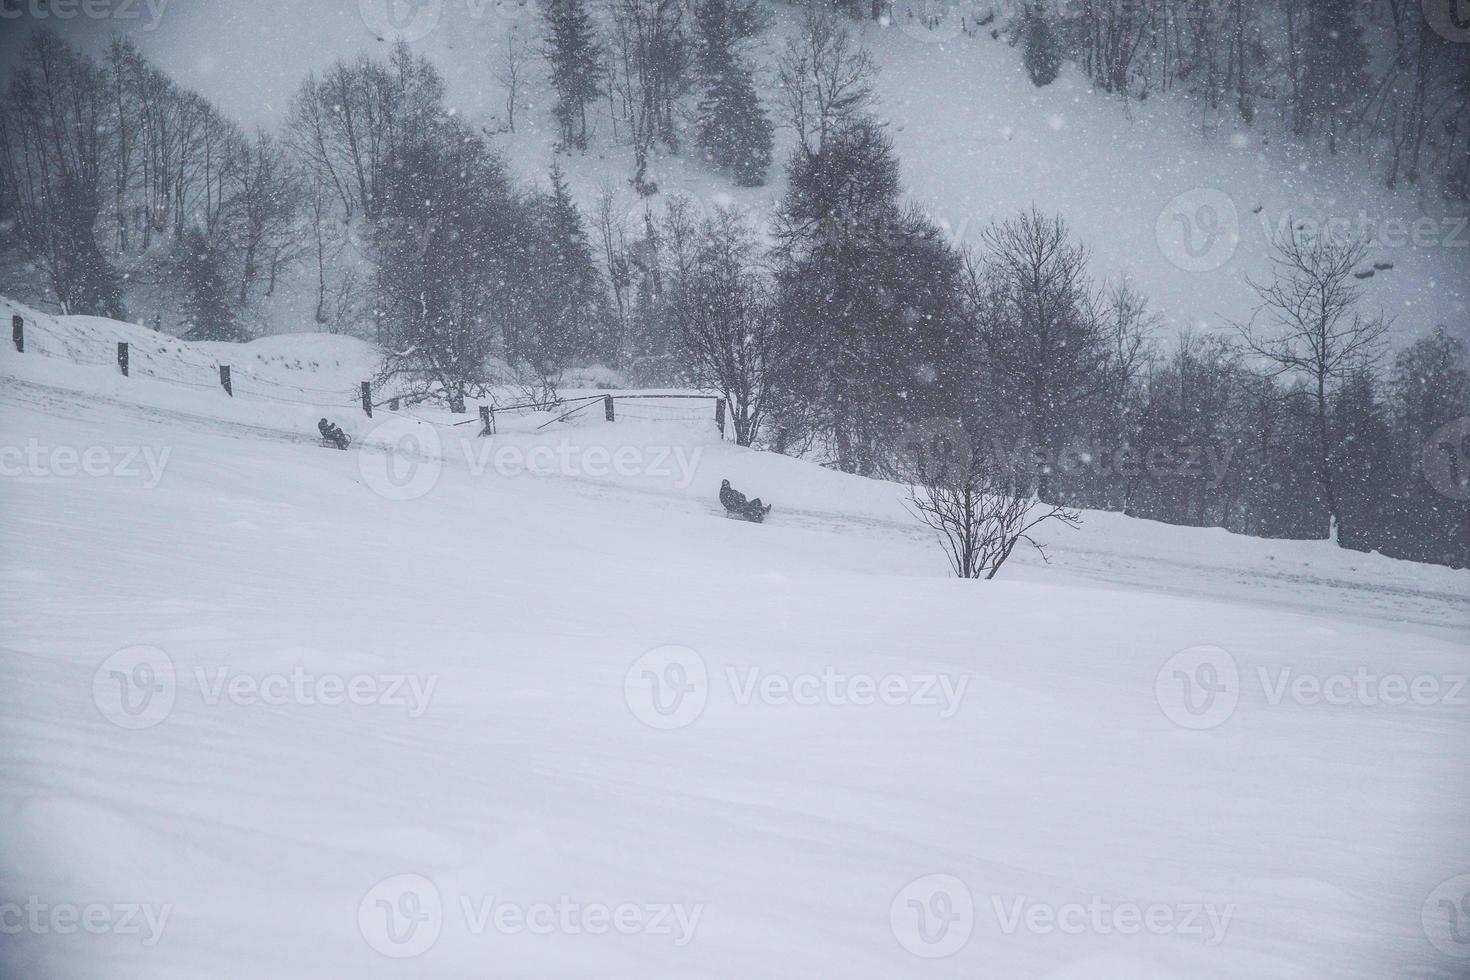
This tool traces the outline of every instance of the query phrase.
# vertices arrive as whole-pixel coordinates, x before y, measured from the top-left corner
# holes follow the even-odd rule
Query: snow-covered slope
[[[863,22],[852,25],[876,60],[878,113],[891,125],[910,197],[946,226],[956,242],[976,244],[987,223],[1033,205],[1062,214],[1092,250],[1099,279],[1128,274],[1171,324],[1215,330],[1248,317],[1256,302],[1246,278],[1268,276],[1268,233],[1293,220],[1376,241],[1368,261],[1394,264],[1365,283],[1365,304],[1396,317],[1397,338],[1408,341],[1439,326],[1470,339],[1470,228],[1462,211],[1421,203],[1417,188],[1388,191],[1353,152],[1330,157],[1280,136],[1265,109],[1256,128],[1203,127],[1199,103],[1162,94],[1142,103],[1116,100],[1090,90],[1085,78],[1070,67],[1049,87],[1037,90],[1026,77],[1017,51],[984,29],[971,38],[953,18],[931,32],[915,16],[925,4],[899,0],[892,23]],[[455,111],[492,131],[503,127],[505,93],[494,72],[510,29],[534,40],[543,31],[535,3],[510,0],[335,0],[319,3],[261,0],[251,4],[172,4],[153,22],[141,3],[133,37],[166,71],[248,125],[279,126],[306,70],[361,53],[382,57],[390,2],[404,35],[443,72]],[[782,192],[781,167],[791,136],[781,133],[769,187],[742,191],[706,166],[693,150],[654,159],[651,173],[664,192],[644,203],[628,189],[632,152],[615,138],[604,106],[597,105],[589,151],[561,157],[573,189],[588,214],[603,186],[620,188],[631,231],[637,233],[644,204],[659,208],[670,193],[690,196],[703,208],[735,203],[767,217]],[[493,137],[518,178],[543,185],[555,154],[555,129],[544,63],[531,64],[515,132]],[[775,85],[770,70],[783,40],[799,23],[800,5],[772,4],[773,27],[752,55],[764,71],[762,95],[774,106]],[[67,38],[101,51],[117,22],[79,18],[64,24]],[[310,302],[278,302],[276,330],[290,330],[309,319]],[[22,40],[19,30],[0,42],[0,60]],[[974,13],[990,3],[961,4],[951,9]]]
[[[0,805],[4,975],[57,977],[558,976],[1455,977],[1466,961],[1440,900],[1459,901],[1470,860],[1462,813],[1470,759],[1465,689],[1470,573],[1333,550],[1322,543],[1268,542],[1089,513],[1081,532],[1052,534],[1052,566],[1026,559],[989,584],[947,580],[940,553],[903,512],[900,489],[721,443],[707,419],[588,421],[477,439],[468,428],[311,402],[360,374],[362,347],[320,336],[269,341],[311,369],[262,361],[260,372],[304,403],[269,404],[39,353],[0,352],[0,442],[6,464],[0,581]],[[776,504],[764,527],[722,519],[714,497],[721,477]],[[38,320],[78,351],[106,350],[122,324]],[[347,454],[315,446],[314,419],[330,409],[357,438]],[[180,344],[169,364],[208,374],[212,352]]]

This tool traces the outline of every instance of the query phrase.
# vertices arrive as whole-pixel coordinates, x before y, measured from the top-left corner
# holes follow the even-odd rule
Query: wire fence
[[[351,390],[294,385],[256,375],[250,367],[237,370],[226,364],[213,365],[220,378],[214,384],[163,375],[147,363],[156,361],[155,352],[118,340],[115,361],[97,357],[78,338],[66,336],[17,314],[12,317],[13,342],[18,352],[94,367],[116,367],[124,377],[140,376],[154,382],[198,390],[221,391],[229,397],[256,402],[293,404],[315,408],[341,408],[357,405],[371,419],[374,408],[388,407],[393,414],[427,424],[451,428],[480,422],[483,435],[495,433],[497,416],[521,412],[559,413],[537,426],[538,430],[559,422],[565,422],[601,405],[607,422],[620,418],[653,422],[710,420],[724,438],[727,402],[721,395],[689,393],[603,393],[505,405],[479,404],[479,416],[453,422],[419,415],[401,407],[409,396],[393,395],[374,402],[371,381],[361,381]],[[36,348],[28,351],[24,340],[27,330],[49,337],[62,353]],[[713,409],[694,406],[680,412],[660,411],[664,404],[675,401],[708,403]],[[295,397],[313,394],[325,395],[330,401]],[[275,390],[253,391],[248,387],[256,385]],[[416,399],[408,404],[418,404],[424,399]],[[242,381],[246,390],[238,390]]]

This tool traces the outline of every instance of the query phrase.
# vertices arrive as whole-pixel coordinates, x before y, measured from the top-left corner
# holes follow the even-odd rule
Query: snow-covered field
[[[941,553],[904,510],[900,488],[721,443],[709,420],[580,419],[540,430],[508,419],[497,437],[352,406],[370,351],[338,337],[277,337],[229,352],[254,373],[231,400],[212,381],[217,350],[174,342],[126,380],[109,361],[121,324],[39,318],[59,341],[0,352],[0,549],[0,955],[5,977],[607,976],[1452,978],[1470,970],[1470,841],[1463,802],[1470,779],[1470,573],[1336,550],[1321,542],[1264,541],[1087,512],[1082,530],[1051,532],[1052,564],[1025,555],[989,584],[947,580]],[[722,477],[776,504],[766,526],[723,520],[714,496]],[[346,454],[317,447],[313,425],[327,413],[356,437]]]

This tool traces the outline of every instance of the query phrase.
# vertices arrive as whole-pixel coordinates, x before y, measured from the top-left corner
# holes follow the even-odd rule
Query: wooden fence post
[[[123,376],[129,376],[129,350],[127,342],[117,342],[117,358],[120,369]]]
[[[12,320],[12,327],[13,341],[16,348],[17,352],[24,352],[24,321],[22,316],[18,315],[13,315]]]
[[[482,405],[478,408],[482,425],[481,436],[493,435],[495,432],[495,426],[493,409],[487,405]]]
[[[719,431],[722,441],[725,435],[726,403],[725,398],[718,398],[715,404],[715,421]]]
[[[366,415],[371,418],[373,414],[371,396],[371,386],[369,381],[361,381],[361,395],[362,407]]]
[[[220,380],[221,384],[227,395],[233,397],[231,378],[231,368],[227,365],[219,365]]]
[[[611,422],[615,421],[614,397],[610,395],[604,395],[604,401],[605,415],[606,421]]]

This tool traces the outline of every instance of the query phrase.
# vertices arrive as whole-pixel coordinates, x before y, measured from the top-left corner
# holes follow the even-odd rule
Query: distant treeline
[[[784,193],[771,227],[753,227],[747,215],[674,195],[663,208],[630,210],[610,185],[585,216],[554,166],[542,190],[518,187],[484,132],[448,108],[439,72],[401,44],[385,58],[341,61],[303,80],[282,133],[247,136],[198,95],[179,88],[120,39],[99,63],[40,31],[13,72],[0,113],[0,211],[7,239],[68,312],[127,317],[124,282],[177,294],[187,334],[208,340],[244,337],[250,313],[291,275],[305,284],[315,323],[376,338],[395,384],[460,409],[501,381],[492,365],[512,363],[544,387],[566,366],[601,361],[636,381],[711,386],[727,396],[738,441],[815,457],[850,473],[902,478],[913,445],[1023,466],[1027,491],[1047,501],[1265,536],[1335,537],[1343,546],[1456,565],[1470,564],[1470,470],[1465,446],[1470,387],[1465,346],[1440,329],[1395,354],[1385,349],[1390,322],[1361,301],[1362,243],[1283,227],[1272,242],[1275,267],[1253,316],[1210,337],[1185,334],[1164,345],[1146,299],[1128,281],[1097,282],[1063,218],[1028,210],[987,228],[977,249],[958,250],[927,215],[903,202],[899,160],[873,110],[873,64],[838,14],[812,11],[779,51],[771,115],[794,134]],[[651,191],[643,153],[656,141],[677,143],[674,109],[692,76],[722,123],[702,130],[706,153],[737,180],[763,181],[770,156],[768,109],[742,95],[740,43],[762,29],[756,6],[705,0],[687,28],[674,0],[617,0],[610,15],[617,43],[605,46],[576,0],[546,9],[547,66],[567,152],[584,142],[583,110],[607,94],[635,152],[631,194]],[[519,78],[525,63],[511,38],[499,74]],[[620,63],[608,88],[577,72]],[[1435,325],[1401,323],[1421,335]]]

